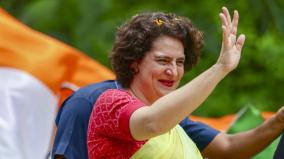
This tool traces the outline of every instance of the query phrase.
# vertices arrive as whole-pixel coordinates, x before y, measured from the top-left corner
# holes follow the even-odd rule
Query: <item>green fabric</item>
[[[263,123],[264,119],[256,108],[251,105],[248,105],[242,109],[238,114],[236,119],[230,127],[227,132],[230,134],[233,134],[239,132],[245,131],[256,127],[262,123]],[[260,153],[254,157],[252,158],[255,159],[272,159],[276,148],[279,141],[279,138],[278,138],[269,146]]]
[[[177,126],[168,132],[162,135],[152,138],[140,149],[130,158],[132,159],[184,159],[202,159],[202,158],[201,154],[196,146],[193,142],[179,125],[177,125]]]

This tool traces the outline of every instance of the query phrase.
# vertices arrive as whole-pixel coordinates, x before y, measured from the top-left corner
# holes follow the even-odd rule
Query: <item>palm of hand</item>
[[[220,17],[222,22],[223,38],[221,52],[219,57],[217,63],[223,65],[226,70],[230,72],[231,71],[237,67],[240,59],[242,47],[244,43],[245,39],[245,35],[240,35],[237,39],[237,32],[238,20],[239,16],[237,11],[234,11],[234,16],[232,21],[229,13],[227,9],[228,8],[223,7],[223,13],[220,13]]]

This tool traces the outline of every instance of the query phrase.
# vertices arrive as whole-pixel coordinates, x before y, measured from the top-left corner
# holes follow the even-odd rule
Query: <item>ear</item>
[[[130,67],[133,71],[134,73],[138,73],[139,71],[138,62],[136,61],[137,62],[133,62],[130,66]]]

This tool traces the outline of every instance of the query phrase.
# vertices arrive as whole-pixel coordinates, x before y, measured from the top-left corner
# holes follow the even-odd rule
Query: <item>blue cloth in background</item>
[[[275,151],[273,159],[284,159],[284,133],[283,133],[278,145],[276,151]]]
[[[57,115],[56,120],[57,131],[52,151],[52,159],[56,154],[60,155],[64,155],[68,159],[88,159],[87,144],[87,136],[88,124],[91,112],[92,112],[93,106],[96,100],[101,93],[108,89],[117,89],[121,88],[115,81],[111,80],[99,83],[96,83],[82,88],[77,91],[64,101]]]

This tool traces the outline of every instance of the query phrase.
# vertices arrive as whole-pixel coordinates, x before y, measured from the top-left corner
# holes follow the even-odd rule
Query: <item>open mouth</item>
[[[170,80],[159,80],[160,83],[167,87],[172,87],[174,85],[174,81]]]

